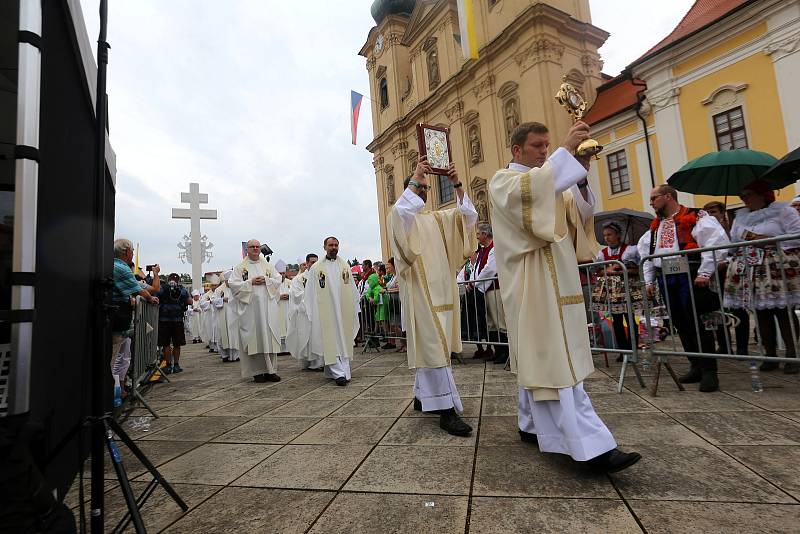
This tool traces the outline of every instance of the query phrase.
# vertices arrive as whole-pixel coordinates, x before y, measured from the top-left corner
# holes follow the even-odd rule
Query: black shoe
[[[678,381],[682,384],[697,383],[702,380],[702,370],[692,367],[689,372],[680,377]]]
[[[268,374],[261,375],[264,376],[266,381],[271,382],[277,382],[281,381],[281,379],[279,375],[272,373],[273,374],[266,373]]]
[[[702,376],[699,387],[699,391],[704,392],[711,392],[719,390],[719,382],[716,370],[702,370]]]
[[[397,348],[395,344],[387,342],[379,348],[383,349],[395,349]]]
[[[786,363],[784,366],[783,373],[788,375],[792,374],[796,374],[800,373],[800,363],[794,362],[790,362],[792,363]]]
[[[415,396],[413,404],[413,410],[416,411],[422,411],[422,406],[421,401],[417,398]]]
[[[336,378],[335,382],[337,386],[346,386],[348,382],[346,378],[344,377],[340,377]]]
[[[453,408],[447,410],[442,410],[440,413],[440,428],[452,435],[463,437],[468,437],[472,430],[473,429],[460,418]]]
[[[265,383],[268,381],[265,374],[258,374],[260,375],[255,375],[252,380],[256,383]]]
[[[536,434],[531,433],[520,430],[518,430],[520,437],[521,441],[525,443],[534,443],[538,448],[538,439]]]
[[[618,363],[622,363],[624,360],[624,358],[622,354],[619,354],[615,361]]]
[[[627,453],[621,451],[615,448],[592,459],[586,462],[593,471],[605,473],[615,473],[623,470],[633,465],[641,459],[641,455],[635,452]]]
[[[316,368],[312,368],[312,371],[319,372],[323,372],[324,370],[324,366],[322,367]]]
[[[779,367],[779,363],[775,362],[771,362],[765,361],[766,362],[762,362],[759,368],[759,371],[766,372],[777,370]]]

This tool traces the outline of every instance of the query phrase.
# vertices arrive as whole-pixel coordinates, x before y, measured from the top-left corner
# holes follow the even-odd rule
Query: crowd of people
[[[791,239],[759,246],[735,244],[800,233],[800,196],[791,203],[778,202],[768,183],[758,180],[744,186],[740,194],[744,207],[737,210],[731,224],[726,205],[718,201],[709,202],[701,209],[686,207],[678,203],[678,192],[668,184],[657,187],[651,192],[650,203],[656,214],[656,219],[636,244],[621,243],[621,227],[612,222],[602,230],[606,245],[596,258],[600,262],[615,260],[625,264],[630,282],[624,286],[619,264],[609,264],[595,282],[591,308],[611,314],[616,348],[629,349],[636,342],[637,325],[627,324],[629,315],[628,302],[634,307],[633,315],[640,314],[644,296],[660,304],[677,332],[684,352],[749,355],[751,340],[760,339],[765,356],[778,357],[777,325],[789,359],[796,357],[795,345],[800,331],[794,309],[800,302],[800,241]],[[717,360],[713,358],[690,357],[690,371],[679,379],[683,383],[699,383],[700,391],[709,392],[718,390]],[[646,256],[722,245],[722,250],[647,261],[642,266],[645,292],[638,281],[640,259]],[[800,373],[800,364],[792,362],[783,365],[783,373],[790,374]],[[779,368],[778,362],[762,362],[760,371],[773,371]],[[751,315],[755,316],[757,328],[752,330]],[[731,322],[734,326],[734,335],[729,328]],[[707,320],[715,315],[719,320]]]
[[[800,302],[800,242],[784,241],[774,246],[738,245],[719,252],[690,253],[682,259],[664,258],[640,263],[647,256],[800,233],[800,197],[793,206],[778,202],[767,184],[755,181],[740,192],[744,206],[729,225],[726,207],[716,202],[698,210],[679,204],[677,191],[666,184],[653,189],[649,198],[656,217],[637,243],[624,243],[621,225],[608,223],[601,232],[607,246],[600,248],[594,239],[593,216],[596,201],[586,178],[591,158],[574,154],[577,146],[588,137],[588,126],[578,121],[560,147],[550,154],[549,131],[540,123],[526,123],[517,128],[511,140],[512,162],[488,183],[495,225],[477,224],[478,215],[453,166],[447,172],[456,194],[456,207],[435,211],[426,208],[430,167],[423,156],[388,215],[388,229],[392,255],[386,263],[365,260],[358,270],[340,257],[337,237],[323,239],[323,259],[312,253],[298,260],[298,268],[268,262],[257,239],[247,242],[247,256],[233,269],[208,277],[206,290],[188,292],[171,273],[161,285],[156,268],[152,286],[131,272],[132,244],[123,238],[115,241],[113,373],[123,375],[130,358],[125,348],[130,332],[130,297],[138,295],[160,307],[159,338],[166,373],[181,373],[180,352],[188,331],[193,343],[203,343],[224,362],[240,362],[241,375],[258,383],[279,381],[277,354],[292,354],[302,370],[321,372],[341,387],[349,384],[354,345],[361,341],[369,348],[407,352],[409,368],[415,369],[414,410],[438,414],[441,429],[456,436],[469,436],[473,428],[459,416],[463,409],[451,363],[452,356],[463,352],[462,340],[477,346],[473,358],[509,365],[519,384],[519,434],[522,441],[536,444],[542,452],[563,453],[600,471],[613,472],[635,465],[641,455],[620,451],[611,433],[595,412],[582,381],[594,371],[586,320],[599,310],[610,314],[618,348],[629,349],[637,342],[635,325],[628,323],[629,301],[639,309],[648,298],[665,305],[685,352],[697,354],[732,350],[719,326],[710,328],[697,318],[721,310],[737,318],[736,352],[747,355],[750,334],[749,315],[753,311],[767,355],[776,355],[777,323],[789,357],[794,357],[798,325],[792,308]],[[691,355],[689,370],[679,381],[698,384],[701,392],[715,391],[719,387],[716,358]],[[593,279],[580,273],[578,263],[609,262]],[[784,364],[784,373],[800,372],[797,363]],[[760,369],[773,371],[778,365],[766,361]]]

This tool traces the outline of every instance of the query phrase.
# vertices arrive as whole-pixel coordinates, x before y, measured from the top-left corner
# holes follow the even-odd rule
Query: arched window
[[[385,77],[380,80],[379,84],[380,104],[381,109],[384,109],[389,106],[388,84]]]

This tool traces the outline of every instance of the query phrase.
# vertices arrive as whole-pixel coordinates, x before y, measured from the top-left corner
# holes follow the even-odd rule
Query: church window
[[[455,196],[455,192],[452,184],[450,181],[449,176],[445,175],[437,175],[439,190],[439,204],[442,205],[446,204],[454,200]]]
[[[389,106],[388,84],[385,77],[380,80],[379,84],[380,106],[382,110]]]
[[[626,154],[624,149],[607,155],[607,160],[609,172],[611,189],[612,195],[631,190]]]
[[[748,148],[748,143],[742,108],[740,106],[715,115],[714,114],[713,120],[718,149],[720,151],[744,148]]]

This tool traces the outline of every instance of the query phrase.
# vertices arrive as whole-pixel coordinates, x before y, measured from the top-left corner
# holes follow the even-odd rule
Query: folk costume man
[[[334,379],[338,386],[346,386],[351,378],[350,363],[353,353],[354,340],[358,331],[359,295],[348,263],[338,255],[339,245],[338,238],[328,237],[323,241],[326,254],[324,259],[314,264],[308,271],[304,300],[307,316],[311,324],[310,342],[312,358],[323,357],[325,368],[325,377]]]
[[[281,278],[273,266],[260,256],[260,244],[256,239],[247,242],[247,257],[236,267],[228,283],[236,300],[239,319],[239,329],[241,348],[240,357],[242,377],[252,377],[255,382],[277,382],[281,379],[277,374],[277,354],[280,350],[280,341],[278,337],[278,327],[279,311],[278,301]]]
[[[426,175],[432,172],[426,157],[421,157],[414,174],[405,180],[405,190],[392,209],[388,221],[389,237],[400,286],[400,298],[407,341],[408,367],[416,370],[414,389],[414,409],[440,414],[440,427],[452,435],[468,436],[473,429],[458,416],[463,408],[451,367],[451,354],[462,350],[460,331],[460,302],[456,276],[464,262],[476,248],[475,226],[478,214],[459,180],[455,167],[451,164],[448,174],[457,196],[457,208],[429,212],[425,207],[429,187]]]
[[[656,284],[669,305],[671,317],[685,351],[715,353],[714,331],[705,329],[700,315],[720,308],[718,295],[709,289],[716,268],[713,251],[700,254],[689,254],[681,259],[656,259],[644,262],[642,267],[648,294],[654,296]],[[657,216],[651,226],[651,230],[643,235],[638,246],[641,255],[657,254],[726,244],[730,242],[724,229],[717,219],[700,210],[679,205],[677,190],[666,184],[651,190],[650,204]],[[689,357],[690,367],[689,372],[678,379],[682,383],[699,383],[700,392],[713,392],[719,389],[716,359]],[[668,274],[661,271],[668,263],[670,267]]]
[[[305,305],[304,299],[306,287],[308,283],[308,270],[305,270],[293,278],[289,296],[289,324],[286,341],[287,348],[294,358],[300,363],[301,369],[320,372],[324,370],[324,359],[322,355],[312,356],[310,344],[311,325]],[[305,261],[300,263],[307,269],[317,262],[318,256],[314,254],[308,254]]]
[[[509,337],[512,372],[517,374],[519,389],[519,432],[523,441],[537,443],[541,451],[565,454],[600,471],[615,472],[631,466],[640,459],[640,454],[619,452],[613,436],[595,412],[583,387],[583,380],[594,371],[578,268],[578,257],[594,254],[586,249],[593,241],[592,196],[586,181],[588,158],[577,159],[572,155],[579,144],[589,137],[587,124],[579,121],[571,128],[563,145],[548,158],[549,134],[545,125],[527,122],[517,127],[511,139],[513,161],[506,169],[499,170],[489,183],[489,194],[492,205],[496,256]]]

